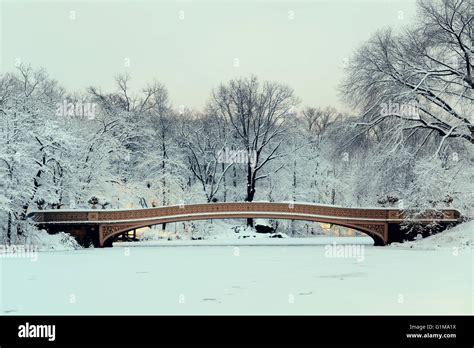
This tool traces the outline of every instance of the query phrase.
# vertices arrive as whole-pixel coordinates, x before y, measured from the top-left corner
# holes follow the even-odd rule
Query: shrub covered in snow
[[[73,250],[82,248],[78,243],[71,235],[67,233],[61,232],[54,234],[50,234],[43,230],[34,230],[29,233],[28,237],[24,238],[23,239],[24,244],[30,244],[34,245],[38,247],[40,251],[49,250]]]
[[[414,241],[402,243],[393,243],[392,246],[397,247],[421,249],[451,249],[449,248],[464,249],[473,248],[474,244],[473,238],[474,232],[474,220],[472,220],[461,224],[447,230],[425,238],[418,238]]]

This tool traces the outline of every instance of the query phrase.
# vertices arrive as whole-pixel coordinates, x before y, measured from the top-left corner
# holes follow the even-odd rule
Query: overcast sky
[[[225,1],[82,1],[76,2],[54,1],[1,1],[1,71],[13,71],[16,62],[20,61],[46,68],[50,75],[70,90],[82,90],[92,84],[110,92],[114,87],[113,76],[128,71],[132,77],[132,88],[138,90],[148,82],[156,79],[167,86],[173,105],[200,108],[205,104],[213,87],[232,78],[254,74],[263,79],[283,82],[292,86],[304,105],[322,106],[331,105],[342,107],[338,97],[337,87],[341,79],[344,60],[349,58],[352,52],[376,30],[388,26],[400,28],[412,21],[415,13],[415,0],[373,1]]]

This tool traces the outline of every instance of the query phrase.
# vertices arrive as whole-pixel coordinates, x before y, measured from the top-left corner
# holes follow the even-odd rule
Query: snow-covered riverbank
[[[410,248],[431,250],[438,249],[450,249],[455,252],[458,249],[472,249],[474,246],[473,240],[474,234],[474,220],[463,223],[452,228],[432,236],[419,240],[401,243],[393,243],[390,247],[405,248]]]

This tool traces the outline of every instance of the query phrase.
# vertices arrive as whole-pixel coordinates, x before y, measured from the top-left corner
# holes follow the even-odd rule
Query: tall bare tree
[[[324,108],[316,107],[307,107],[302,110],[302,115],[306,128],[310,135],[316,135],[319,141],[322,135],[327,129],[331,125],[341,119],[342,115],[338,110],[333,107],[329,107]]]
[[[213,115],[208,113],[203,114],[197,114],[187,118],[181,128],[181,145],[186,149],[189,167],[194,177],[201,185],[206,198],[207,202],[211,202],[215,200],[216,196],[225,180],[226,173],[232,166],[234,162],[226,163],[222,162],[219,157],[221,152],[226,150],[228,143],[227,138],[228,128]]]
[[[365,130],[372,130],[382,125],[388,126],[390,136],[399,138],[397,145],[402,145],[410,137],[419,137],[420,148],[432,139],[436,141],[436,155],[441,151],[447,139],[459,138],[474,145],[474,99],[473,92],[474,86],[473,63],[474,55],[473,38],[473,11],[469,0],[445,0],[429,1],[423,0],[418,2],[418,14],[417,23],[397,36],[389,29],[378,32],[357,51],[347,69],[348,75],[342,86],[343,96],[348,103],[362,111],[364,120],[361,124]],[[407,105],[411,105],[417,109],[415,113],[404,113],[402,108]],[[381,105],[396,104],[401,106],[383,111]]]
[[[284,155],[279,152],[287,127],[287,120],[294,108],[299,102],[291,88],[285,85],[274,82],[266,82],[260,83],[256,77],[234,79],[225,85],[221,85],[212,93],[211,108],[220,117],[224,118],[232,127],[240,141],[240,146],[251,156],[255,156],[255,160],[246,162],[246,192],[245,201],[252,202],[255,196],[257,182],[272,174],[268,172],[264,172],[265,166],[271,161]],[[252,225],[252,219],[248,219],[248,224]]]

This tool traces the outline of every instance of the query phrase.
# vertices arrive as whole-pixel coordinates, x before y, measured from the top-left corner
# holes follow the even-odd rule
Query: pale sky
[[[261,79],[283,82],[291,86],[304,105],[319,106],[333,105],[342,108],[336,88],[341,80],[344,60],[349,58],[352,52],[376,30],[388,26],[399,28],[412,22],[415,12],[415,0],[369,1],[346,0],[332,1],[236,1],[78,1],[74,2],[56,1],[1,1],[1,72],[13,71],[16,61],[29,63],[34,67],[45,67],[50,75],[71,91],[80,91],[91,85],[110,92],[114,87],[114,76],[128,71],[132,77],[131,86],[137,91],[155,78],[167,86],[173,106],[183,105],[187,107],[201,108],[209,98],[211,89],[232,78],[254,74]]]

